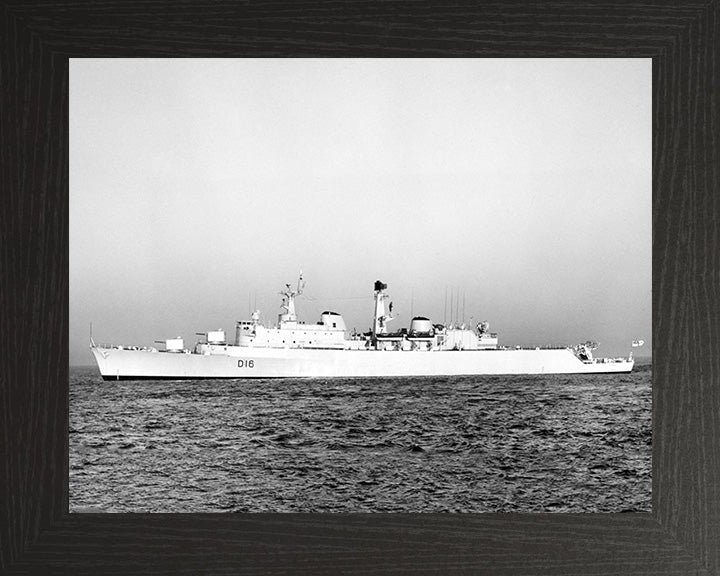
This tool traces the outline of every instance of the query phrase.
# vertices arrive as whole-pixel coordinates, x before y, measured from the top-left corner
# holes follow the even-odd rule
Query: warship
[[[103,380],[149,380],[209,379],[377,377],[610,373],[629,373],[635,364],[631,352],[627,358],[597,358],[592,355],[598,344],[591,341],[564,347],[500,347],[497,334],[489,331],[489,324],[482,321],[473,326],[434,323],[426,316],[413,316],[408,327],[392,332],[388,325],[394,318],[386,284],[378,280],[374,284],[374,310],[371,329],[364,333],[349,332],[341,314],[328,310],[321,313],[319,321],[313,324],[298,321],[294,300],[305,289],[301,273],[296,287],[286,284],[282,294],[281,311],[274,326],[266,326],[260,322],[260,310],[253,311],[248,321],[236,321],[234,339],[230,343],[223,328],[197,333],[202,338],[190,349],[186,348],[182,337],[171,338],[158,342],[162,347],[95,344],[91,333],[90,346]],[[634,341],[633,346],[641,345],[641,341]]]

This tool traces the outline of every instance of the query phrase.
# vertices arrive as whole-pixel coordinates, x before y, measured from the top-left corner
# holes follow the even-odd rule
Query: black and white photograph
[[[652,428],[652,62],[650,58],[498,59],[140,59],[72,58],[69,67],[69,512],[148,513],[362,513],[584,513],[651,512]]]

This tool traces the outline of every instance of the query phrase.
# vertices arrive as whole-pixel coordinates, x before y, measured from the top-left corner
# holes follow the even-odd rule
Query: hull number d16
[[[254,368],[254,360],[250,359],[248,360],[238,360],[238,367],[241,368],[247,367],[248,368]]]

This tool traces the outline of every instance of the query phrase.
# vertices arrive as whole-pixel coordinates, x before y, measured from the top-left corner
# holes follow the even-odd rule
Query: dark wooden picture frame
[[[142,1],[90,3],[38,3],[9,0],[0,9],[0,287],[0,572],[11,574],[128,574],[349,573],[608,574],[720,574],[720,99],[720,9],[718,0],[679,2],[460,2],[432,4],[426,1],[364,4],[311,2],[245,3],[231,1],[163,3]],[[653,508],[650,514],[540,514],[274,515],[270,514],[164,515],[68,514],[68,59],[76,57],[231,57],[632,57],[653,59]]]

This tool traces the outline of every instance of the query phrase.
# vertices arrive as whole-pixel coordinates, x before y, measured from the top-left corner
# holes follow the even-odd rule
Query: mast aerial
[[[284,297],[281,307],[285,309],[285,313],[279,315],[279,322],[297,322],[297,317],[295,309],[295,302],[294,300],[296,296],[302,294],[305,284],[302,277],[302,272],[300,272],[296,290],[292,290],[290,284],[286,284],[286,290],[279,293]]]

